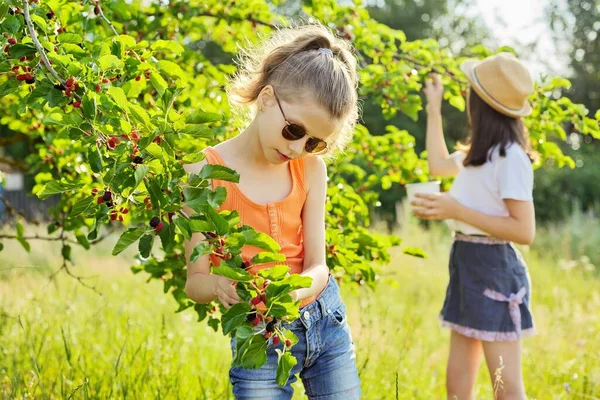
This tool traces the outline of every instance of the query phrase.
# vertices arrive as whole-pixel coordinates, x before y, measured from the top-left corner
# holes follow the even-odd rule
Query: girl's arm
[[[198,303],[209,303],[218,298],[223,305],[228,309],[231,305],[241,301],[236,291],[232,281],[224,277],[210,274],[210,260],[208,255],[201,256],[193,263],[189,261],[191,253],[196,245],[205,240],[204,236],[200,233],[194,233],[189,241],[185,240],[185,254],[187,266],[187,275],[185,289],[186,294],[189,298]],[[187,172],[198,172],[206,162],[206,160],[196,164],[183,166]],[[192,209],[184,205],[183,210],[189,215],[196,213]]]
[[[329,276],[329,270],[326,263],[325,207],[327,187],[327,173],[324,161],[317,157],[308,156],[305,160],[305,170],[308,194],[302,213],[304,237],[304,263],[302,275],[311,277],[313,281],[311,287],[296,290],[292,293],[292,297],[299,300],[315,296],[321,293],[327,284]]]
[[[432,81],[428,80],[425,83],[426,88],[424,89],[428,102],[426,109],[428,116],[427,120],[426,145],[428,160],[430,174],[436,176],[453,176],[457,174],[459,170],[454,157],[449,153],[444,139],[442,121],[441,108],[444,89],[439,76],[434,74],[432,77]]]
[[[415,196],[419,200],[414,200],[412,204],[423,209],[416,208],[412,211],[421,218],[431,220],[455,219],[464,222],[481,230],[496,238],[526,245],[530,244],[534,241],[536,227],[533,201],[527,201],[508,199],[503,199],[509,212],[509,216],[504,217],[485,214],[461,204],[446,192],[438,194],[416,194]]]

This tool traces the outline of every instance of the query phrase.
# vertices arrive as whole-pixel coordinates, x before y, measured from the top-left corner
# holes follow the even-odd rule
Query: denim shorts
[[[242,400],[252,399],[268,400],[291,399],[293,394],[291,384],[297,380],[296,374],[299,374],[309,399],[328,400],[348,400],[359,399],[361,394],[360,383],[357,370],[354,347],[346,317],[346,310],[339,293],[339,288],[334,278],[330,276],[327,286],[315,301],[300,309],[300,318],[290,323],[285,323],[283,327],[291,330],[300,340],[291,350],[298,362],[292,370],[290,378],[285,386],[281,387],[276,384],[277,353],[274,349],[283,349],[283,342],[274,346],[270,340],[267,350],[267,362],[259,369],[246,369],[239,367],[231,368],[229,373],[235,398]],[[235,338],[231,340],[232,352],[235,347]]]
[[[515,341],[534,334],[535,332],[530,305],[531,297],[531,287],[529,274],[525,263],[521,255],[511,243],[492,238],[457,234],[451,250],[449,268],[450,278],[443,307],[440,315],[443,325],[463,335],[485,341]]]

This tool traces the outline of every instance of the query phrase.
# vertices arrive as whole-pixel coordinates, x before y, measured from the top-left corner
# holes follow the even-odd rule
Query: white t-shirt
[[[533,168],[528,156],[520,145],[513,143],[506,148],[506,157],[499,156],[499,145],[490,150],[492,158],[484,164],[476,167],[472,166],[464,167],[462,163],[466,154],[460,151],[451,154],[460,170],[449,192],[459,203],[483,213],[494,216],[509,216],[509,212],[503,200],[508,199],[531,201],[533,188]],[[453,220],[446,221],[452,230],[472,235],[486,235],[488,234],[464,222]]]

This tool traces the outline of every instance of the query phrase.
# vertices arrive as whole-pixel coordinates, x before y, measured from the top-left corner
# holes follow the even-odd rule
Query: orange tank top
[[[288,162],[292,179],[292,189],[288,196],[282,200],[265,204],[258,204],[251,200],[241,191],[236,183],[219,180],[213,180],[213,189],[222,185],[227,191],[227,197],[220,210],[238,211],[242,224],[251,226],[255,230],[270,235],[281,247],[281,253],[286,256],[285,264],[290,267],[290,273],[299,274],[303,271],[304,251],[302,221],[302,212],[307,196],[305,181],[304,161],[302,158]],[[214,148],[210,147],[205,150],[206,158],[208,163],[226,166],[223,160]],[[265,250],[252,246],[245,245],[242,249],[242,259],[249,260],[258,253]],[[259,270],[271,267],[278,263],[268,263],[251,267],[247,272],[254,274]],[[301,300],[301,307],[313,301],[315,297]],[[214,255],[210,257],[213,265],[218,263]]]

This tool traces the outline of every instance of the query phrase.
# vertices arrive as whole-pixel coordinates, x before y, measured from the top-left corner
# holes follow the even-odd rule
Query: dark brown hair
[[[527,154],[533,163],[536,158],[536,154],[532,151],[527,130],[521,118],[513,118],[500,113],[484,102],[476,92],[470,89],[468,95],[468,109],[470,129],[470,134],[466,144],[459,144],[456,148],[466,152],[466,156],[463,162],[463,166],[480,166],[491,160],[492,154],[490,150],[499,145],[499,153],[501,157],[505,157],[507,147],[514,143],[520,145]]]

